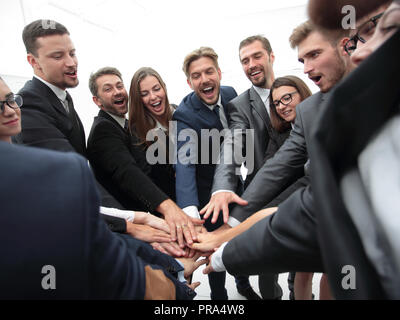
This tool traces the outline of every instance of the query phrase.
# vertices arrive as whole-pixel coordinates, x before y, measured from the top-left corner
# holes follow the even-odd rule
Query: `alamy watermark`
[[[240,176],[240,164],[245,163],[249,175],[254,171],[254,129],[238,130],[222,129],[224,130],[212,129],[200,129],[200,136],[197,131],[187,128],[180,130],[179,135],[177,132],[177,121],[169,121],[169,132],[168,136],[163,130],[153,129],[148,132],[146,136],[147,141],[153,142],[146,151],[146,159],[149,164],[177,164],[178,162],[185,165],[212,164],[216,165],[221,163],[230,165],[235,163],[236,167],[236,174]],[[168,144],[168,150],[165,149]]]
[[[49,29],[56,29],[56,22],[53,20],[48,20],[42,19],[42,28],[46,30]]]
[[[342,23],[342,28],[346,30],[351,29],[356,29],[356,10],[354,6],[350,5],[345,5],[347,6],[342,7],[341,13],[346,15],[342,18],[341,25]]]
[[[46,265],[42,267],[41,273],[46,275],[42,278],[41,285],[43,290],[55,290],[56,288],[56,270],[54,266],[52,265]]]

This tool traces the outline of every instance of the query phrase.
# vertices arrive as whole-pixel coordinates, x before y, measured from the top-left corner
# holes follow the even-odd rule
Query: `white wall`
[[[117,67],[123,74],[127,89],[129,89],[131,77],[137,69],[143,66],[151,66],[160,73],[167,85],[170,101],[177,104],[190,91],[181,68],[185,54],[201,46],[212,46],[219,55],[219,62],[223,75],[222,84],[234,86],[239,94],[249,87],[250,83],[243,73],[238,56],[238,45],[242,39],[255,34],[264,34],[270,41],[276,56],[274,68],[276,77],[294,73],[303,78],[314,92],[318,88],[303,75],[302,66],[297,60],[297,52],[290,48],[288,38],[295,27],[306,20],[306,0],[282,0],[278,1],[254,0],[114,0],[18,0],[1,0],[0,19],[0,38],[2,42],[2,52],[0,62],[0,72],[10,83],[15,92],[23,82],[32,75],[32,71],[26,60],[26,54],[21,37],[22,30],[25,24],[37,19],[51,19],[63,23],[69,30],[77,51],[79,66],[78,70],[80,85],[76,88],[70,90],[77,110],[83,122],[88,136],[92,121],[98,110],[92,101],[87,85],[90,72],[107,65]]]

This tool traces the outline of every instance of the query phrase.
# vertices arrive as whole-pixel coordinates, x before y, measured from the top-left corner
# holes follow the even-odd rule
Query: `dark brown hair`
[[[270,111],[271,123],[275,130],[279,132],[283,132],[291,128],[291,124],[279,116],[273,103],[273,99],[272,95],[274,90],[282,86],[290,86],[296,88],[296,89],[300,96],[301,102],[313,94],[303,80],[295,76],[290,75],[288,76],[280,77],[275,80],[272,85],[270,91],[269,97]]]
[[[261,35],[254,35],[256,36],[251,36],[241,41],[239,47],[239,51],[245,46],[247,46],[251,44],[256,41],[260,41],[262,43],[263,47],[268,53],[269,54],[271,54],[272,50],[272,48],[268,39],[265,37]]]
[[[148,76],[154,76],[159,82],[165,93],[165,104],[166,106],[164,115],[166,121],[172,121],[172,110],[169,103],[166,86],[158,72],[149,67],[143,67],[136,71],[131,81],[129,96],[129,129],[136,134],[139,139],[139,143],[142,144],[151,145],[152,141],[146,141],[147,132],[156,127],[156,120],[147,108],[143,104],[140,92],[140,82]]]
[[[24,27],[22,37],[27,53],[30,53],[37,57],[37,53],[38,47],[37,40],[38,38],[52,35],[60,35],[69,34],[69,32],[65,26],[57,22],[52,20],[41,19],[32,22]]]
[[[106,75],[115,75],[119,77],[122,81],[122,76],[119,70],[113,67],[104,67],[93,73],[91,74],[89,80],[89,88],[92,94],[92,95],[97,97],[98,93],[98,86],[96,80],[100,77]]]

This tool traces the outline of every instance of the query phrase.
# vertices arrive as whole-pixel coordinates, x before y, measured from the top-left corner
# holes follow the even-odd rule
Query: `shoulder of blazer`
[[[228,103],[233,99],[237,97],[237,94],[234,88],[229,86],[221,86],[220,89],[221,98],[221,102],[224,106],[225,105]]]
[[[49,109],[49,105],[53,106],[64,115],[67,116],[64,107],[61,102],[52,90],[45,84],[39,80],[34,77],[33,76],[32,80],[27,81],[24,86],[18,93],[23,97],[26,106],[31,103],[30,99],[37,99],[41,101],[40,103],[35,102],[35,109],[42,109],[43,112],[53,112]]]

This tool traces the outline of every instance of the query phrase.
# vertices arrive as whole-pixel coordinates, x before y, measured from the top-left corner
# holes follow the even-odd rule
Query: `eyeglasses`
[[[12,94],[4,101],[0,101],[0,109],[1,113],[3,113],[5,108],[5,104],[7,104],[10,108],[15,109],[16,109],[20,108],[23,104],[23,100],[21,96],[20,95],[16,95]]]
[[[292,96],[297,93],[299,92],[295,91],[294,92],[288,93],[283,96],[280,100],[277,100],[273,101],[273,106],[274,104],[275,108],[278,108],[280,104],[285,105],[285,106],[291,103],[292,101]]]
[[[366,43],[373,35],[379,19],[383,16],[384,12],[381,13],[373,17],[361,25],[358,29],[357,33],[347,41],[344,47],[345,51],[350,55],[356,50],[357,46],[357,42],[359,41],[362,43]]]

